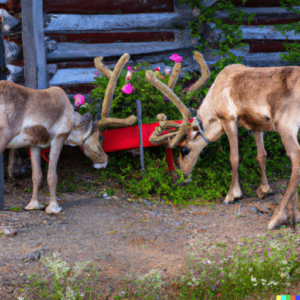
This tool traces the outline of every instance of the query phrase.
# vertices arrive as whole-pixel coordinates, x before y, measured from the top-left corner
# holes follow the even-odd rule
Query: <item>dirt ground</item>
[[[94,192],[80,190],[58,195],[64,213],[56,216],[49,216],[43,211],[33,211],[29,212],[22,210],[30,200],[31,193],[23,192],[25,188],[31,187],[31,178],[17,180],[5,180],[5,211],[0,211],[0,224],[2,229],[6,228],[17,233],[12,236],[0,234],[0,300],[15,299],[22,294],[19,290],[26,281],[26,277],[19,274],[29,274],[36,271],[40,266],[39,257],[47,255],[51,256],[54,252],[72,264],[76,261],[93,260],[101,270],[100,283],[104,299],[109,299],[108,294],[117,291],[123,278],[133,272],[137,275],[144,275],[154,268],[163,274],[163,279],[171,279],[184,271],[191,250],[189,245],[200,241],[201,246],[223,242],[233,249],[240,242],[240,238],[250,238],[255,241],[260,236],[267,236],[267,224],[284,191],[278,187],[286,185],[286,181],[270,183],[275,193],[262,200],[257,198],[247,198],[238,203],[229,206],[218,204],[204,207],[194,206],[179,208],[163,204],[152,204],[148,201],[133,202],[127,200],[131,197],[123,190],[112,196],[100,197]],[[83,167],[80,162],[82,158],[77,152],[78,161],[71,160],[63,151],[59,166],[59,183],[63,182],[63,177],[74,168],[80,171]],[[81,175],[87,180],[95,179],[95,174],[86,174],[81,171]],[[41,192],[41,203],[47,202],[47,194]],[[289,293],[300,294],[300,287],[294,287]],[[9,207],[22,207],[19,212],[10,211]],[[287,228],[283,230],[290,233],[292,228]]]

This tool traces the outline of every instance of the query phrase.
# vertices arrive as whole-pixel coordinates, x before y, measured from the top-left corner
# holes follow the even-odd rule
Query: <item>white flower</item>
[[[278,284],[279,283],[273,282],[275,281],[271,281],[267,284],[270,285],[274,285],[274,286]]]
[[[253,275],[251,275],[251,280],[252,282],[256,282],[257,281],[256,278],[253,277]]]
[[[172,69],[170,67],[166,67],[165,69],[165,73],[166,75],[170,75],[172,73]]]

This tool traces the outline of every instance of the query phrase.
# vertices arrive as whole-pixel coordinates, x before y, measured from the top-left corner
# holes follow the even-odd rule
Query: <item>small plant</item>
[[[45,270],[41,273],[32,275],[29,278],[30,283],[25,285],[26,299],[53,299],[70,300],[91,299],[95,299],[96,292],[93,288],[97,280],[98,273],[90,266],[92,262],[87,261],[76,263],[72,269],[67,262],[57,257],[57,256],[54,252],[52,257],[44,257],[42,260]]]
[[[9,209],[10,211],[14,211],[17,212],[21,210],[21,207],[10,207]]]

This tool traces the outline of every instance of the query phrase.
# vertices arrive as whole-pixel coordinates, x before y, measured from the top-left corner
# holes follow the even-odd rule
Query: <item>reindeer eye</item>
[[[100,132],[99,139],[100,142],[105,140],[105,139],[101,133]]]
[[[180,150],[182,157],[183,157],[188,154],[189,154],[190,150],[190,149],[186,147],[182,147]]]

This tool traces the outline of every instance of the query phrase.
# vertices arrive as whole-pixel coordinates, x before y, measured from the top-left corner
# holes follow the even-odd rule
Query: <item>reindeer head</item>
[[[152,71],[146,71],[146,78],[149,82],[163,93],[177,108],[180,112],[183,118],[181,122],[178,122],[167,120],[167,117],[163,114],[158,115],[159,126],[154,131],[149,140],[154,144],[167,144],[169,148],[174,148],[181,143],[178,162],[185,178],[187,178],[191,172],[200,154],[198,144],[201,139],[199,136],[200,132],[198,129],[198,124],[196,120],[189,125],[189,121],[191,117],[191,113],[173,91],[178,78],[181,67],[181,63],[177,63],[174,67],[167,86],[160,81],[153,73]],[[205,84],[209,77],[210,72],[202,56],[199,52],[194,52],[194,56],[201,69],[201,78],[189,88],[189,93],[193,93],[199,89]],[[169,133],[163,134],[166,130]]]
[[[102,62],[103,57],[98,57],[94,59],[96,68],[106,76],[109,80],[109,82],[104,97],[101,115],[101,120],[93,122],[90,114],[88,113],[81,116],[77,111],[75,115],[73,128],[67,140],[67,144],[72,145],[82,145],[84,152],[93,162],[95,168],[105,168],[108,162],[108,158],[101,145],[101,133],[107,129],[124,127],[133,125],[136,122],[137,118],[133,115],[125,119],[111,118],[109,117],[110,113],[113,96],[117,81],[122,69],[129,59],[130,57],[126,52],[119,60],[113,71],[106,67]]]

